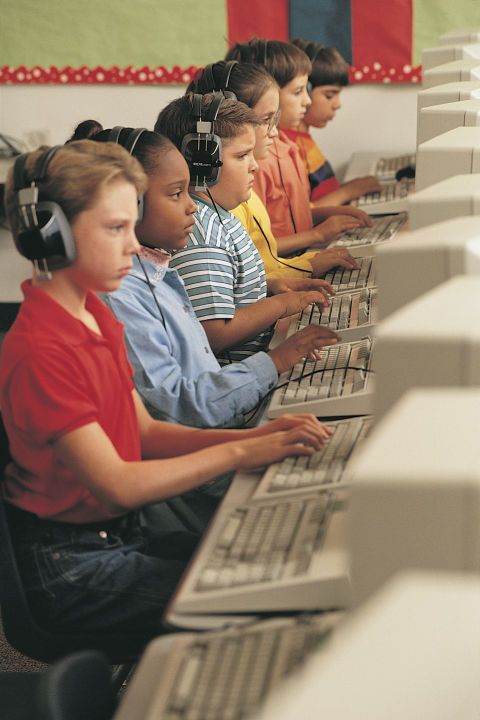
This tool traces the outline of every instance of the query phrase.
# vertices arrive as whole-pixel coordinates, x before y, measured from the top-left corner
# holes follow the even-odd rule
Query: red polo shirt
[[[101,336],[92,331],[39,288],[26,281],[22,286],[25,299],[15,322],[3,343],[0,364],[0,394],[1,410],[14,462],[6,472],[4,496],[15,505],[43,517],[75,523],[91,522],[109,518],[110,514],[67,468],[55,458],[53,443],[56,439],[91,422],[98,422],[110,439],[120,456],[127,461],[138,461],[141,457],[139,430],[132,394],[132,369],[128,362],[123,340],[123,326],[92,292],[87,297],[87,308],[95,317],[102,332]]]

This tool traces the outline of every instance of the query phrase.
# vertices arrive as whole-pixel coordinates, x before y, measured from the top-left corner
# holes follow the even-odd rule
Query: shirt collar
[[[172,272],[168,265],[160,265],[155,263],[146,254],[140,253],[138,255],[133,257],[133,267],[129,274],[134,277],[143,281],[146,282],[145,273],[147,276],[149,282],[153,285],[155,285],[162,281],[167,272]]]
[[[21,286],[25,301],[25,306],[33,323],[41,327],[48,325],[49,331],[52,336],[58,336],[66,343],[75,346],[88,342],[120,341],[123,337],[123,326],[113,315],[100,299],[92,292],[87,292],[86,308],[95,318],[102,332],[102,336],[92,331],[80,320],[74,317],[59,303],[40,287],[32,285],[31,280],[25,280]]]
[[[213,210],[217,210],[220,216],[225,219],[230,219],[231,213],[216,202],[216,209],[211,202],[202,197],[200,197],[194,193],[190,192],[191,197],[197,204],[201,203]]]
[[[274,156],[279,158],[283,158],[294,152],[294,144],[282,130],[279,130],[278,138],[275,138],[271,147],[270,151]]]

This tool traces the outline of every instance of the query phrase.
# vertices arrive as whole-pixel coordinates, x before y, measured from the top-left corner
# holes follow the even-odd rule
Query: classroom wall
[[[183,86],[141,86],[12,85],[0,87],[0,131],[27,141],[31,148],[41,142],[49,144],[64,142],[79,121],[88,118],[98,119],[106,128],[115,125],[152,127],[159,111],[172,99],[184,92]],[[326,128],[313,134],[335,169],[341,173],[353,152],[361,150],[413,151],[415,147],[417,85],[353,85],[342,92],[343,106],[336,119]]]
[[[171,100],[184,91],[183,86],[141,86],[115,87],[98,85],[92,86],[32,86],[12,85],[0,87],[0,131],[24,141],[32,148],[42,143],[50,144],[63,143],[79,121],[88,118],[98,119],[106,128],[115,125],[152,127],[159,111]],[[318,142],[337,172],[342,173],[353,152],[363,150],[385,150],[393,153],[413,150],[415,145],[417,85],[401,85],[385,87],[380,85],[355,85],[343,91],[343,106],[334,122],[324,129],[314,133]],[[0,229],[0,302],[21,301],[20,280],[30,275],[30,263],[15,253],[9,233]]]

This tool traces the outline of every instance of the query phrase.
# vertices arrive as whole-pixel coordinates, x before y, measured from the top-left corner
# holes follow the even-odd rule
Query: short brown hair
[[[222,81],[225,76],[228,62],[223,60],[210,65],[210,72],[207,72],[208,67],[201,70],[188,86],[187,91],[203,94],[212,92],[216,90],[227,90],[235,94],[237,100],[244,103],[250,108],[254,107],[268,90],[278,87],[274,77],[261,65],[251,63],[235,62],[231,70],[227,88],[222,87]]]
[[[301,39],[295,39],[291,42],[306,53],[312,62],[312,70],[309,76],[310,82],[313,88],[325,85],[330,85],[347,86],[349,82],[348,64],[338,50],[332,47],[327,47],[318,42],[308,41]]]
[[[308,55],[299,48],[289,43],[277,40],[269,40],[253,38],[248,43],[238,43],[227,52],[225,60],[236,60],[240,62],[253,62],[264,66],[276,81],[281,89],[299,75],[309,75],[312,68]]]
[[[94,205],[99,193],[108,185],[118,180],[125,180],[134,186],[138,194],[144,193],[147,185],[147,178],[139,162],[120,146],[113,143],[98,143],[88,140],[80,140],[60,147],[50,161],[45,179],[39,186],[39,200],[47,199],[60,205],[68,220],[72,222],[78,214]],[[5,191],[5,210],[13,234],[16,238],[20,230],[20,222],[14,188],[13,167],[7,177]],[[40,157],[47,151],[48,147],[43,147],[28,154],[25,166],[25,184],[29,185],[35,178]]]
[[[181,149],[183,139],[187,134],[196,132],[196,121],[193,114],[193,92],[187,94],[169,103],[159,114],[154,127],[155,131],[164,135],[170,139],[178,149]],[[261,121],[252,110],[243,103],[230,99],[224,99],[220,105],[214,125],[214,132],[223,140],[231,139],[241,134],[246,125],[260,125]],[[213,93],[202,95],[202,113],[205,113],[204,117],[208,116],[208,111],[215,97]]]

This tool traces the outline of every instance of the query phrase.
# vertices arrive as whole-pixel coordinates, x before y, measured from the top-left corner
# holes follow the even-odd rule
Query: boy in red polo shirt
[[[0,405],[13,460],[5,472],[3,492],[19,566],[28,599],[39,623],[58,632],[98,634],[99,639],[114,634],[124,640],[124,654],[137,655],[148,640],[162,631],[161,615],[198,538],[183,532],[170,537],[158,527],[157,535],[143,525],[138,508],[190,490],[223,473],[271,463],[293,453],[310,454],[327,438],[327,430],[310,416],[288,417],[248,431],[200,430],[152,420],[135,391],[123,341],[123,328],[94,293],[114,291],[131,268],[132,256],[139,248],[134,229],[138,211],[137,196],[145,190],[146,179],[140,164],[118,145],[82,141],[20,157],[6,182],[6,209],[18,250],[34,261],[33,279],[22,284],[25,299],[18,316],[4,342],[0,364]]]

